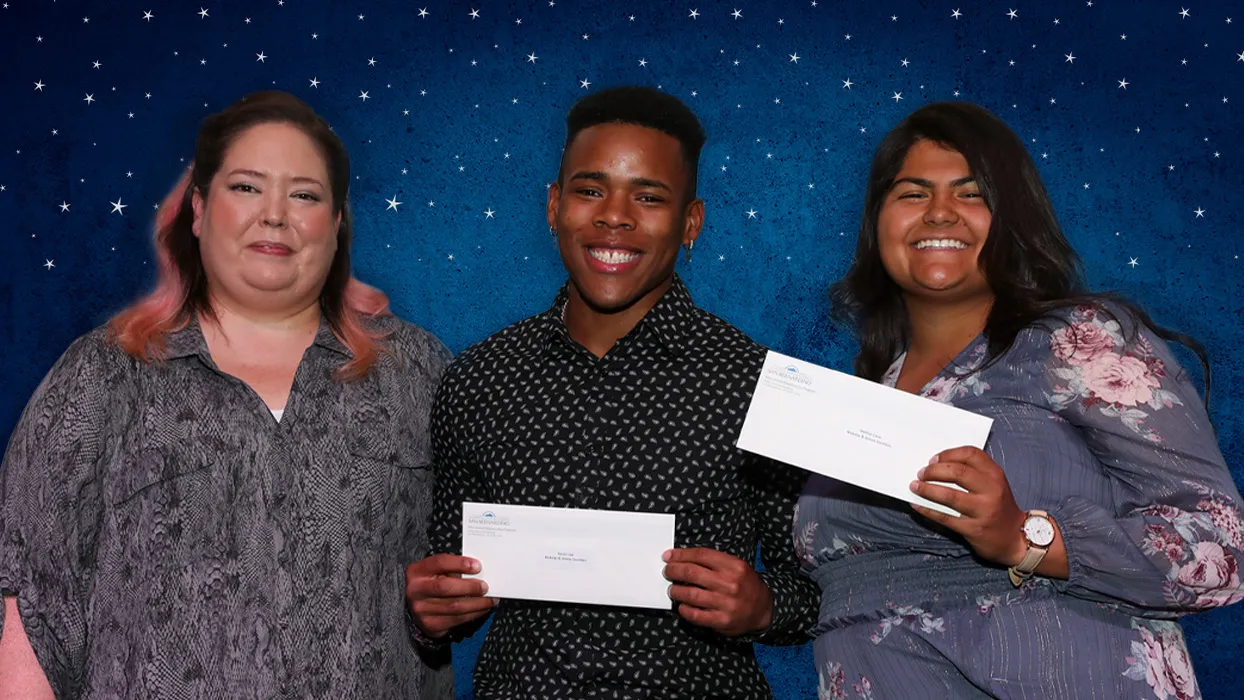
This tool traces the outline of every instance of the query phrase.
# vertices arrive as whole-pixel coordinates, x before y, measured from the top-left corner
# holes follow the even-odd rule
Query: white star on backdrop
[[[395,194],[392,199],[386,199],[387,205],[386,210],[392,210],[397,211],[398,206],[403,202],[398,201]]]

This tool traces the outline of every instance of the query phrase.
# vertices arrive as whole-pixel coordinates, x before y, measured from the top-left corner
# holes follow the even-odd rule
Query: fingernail
[[[481,595],[486,595],[489,589],[487,583],[482,581],[481,580],[482,592],[481,590]]]
[[[480,564],[477,560],[472,560],[470,565],[471,573],[479,574],[482,568]]]
[[[672,550],[666,550],[662,556],[663,561],[668,562],[670,561],[672,554]]]
[[[920,479],[924,479],[926,473],[927,467],[922,467],[919,471],[918,469],[917,477]]]
[[[918,492],[918,490],[920,483],[919,481],[912,481],[909,485],[909,489],[914,493]]]
[[[928,463],[931,464],[938,462],[940,457],[940,453],[938,453],[931,457]]]

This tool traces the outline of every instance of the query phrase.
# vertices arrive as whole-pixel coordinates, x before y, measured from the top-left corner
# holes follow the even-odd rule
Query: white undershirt
[[[281,408],[282,409],[270,409],[273,416],[277,422],[280,422],[283,416],[285,409]]]

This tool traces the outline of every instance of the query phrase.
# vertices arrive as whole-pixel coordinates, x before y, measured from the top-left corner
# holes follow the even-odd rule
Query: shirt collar
[[[210,353],[197,314],[192,313],[188,322],[180,329],[169,333],[165,341],[165,358],[170,360],[194,356],[210,358]],[[319,326],[312,344],[349,358],[354,356],[333,331],[326,318],[321,314]]]
[[[641,346],[653,345],[671,353],[678,353],[684,346],[696,309],[689,291],[676,273],[670,287],[653,307],[628,334],[618,341],[618,346],[637,344]],[[546,337],[545,348],[550,347],[554,341],[561,340],[573,346],[578,344],[570,336],[564,320],[564,312],[569,297],[568,282],[560,290],[551,308],[540,316]]]

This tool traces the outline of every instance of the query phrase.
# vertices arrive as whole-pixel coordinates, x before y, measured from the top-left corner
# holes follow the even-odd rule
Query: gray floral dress
[[[985,450],[1005,471],[1020,508],[1048,510],[1062,531],[1069,563],[1069,581],[1035,577],[1016,590],[1003,569],[975,558],[962,540],[914,514],[908,505],[818,475],[809,480],[795,514],[795,544],[805,572],[823,589],[815,649],[820,698],[1198,698],[1200,694],[1177,618],[1182,614],[1234,603],[1244,597],[1238,566],[1244,547],[1244,527],[1238,495],[1198,395],[1166,345],[1120,310],[1083,306],[1063,311],[1058,319],[1027,328],[999,361],[986,367],[986,339],[978,338],[920,392],[923,396],[991,417],[995,422]],[[882,381],[893,387],[904,358],[899,356]]]

